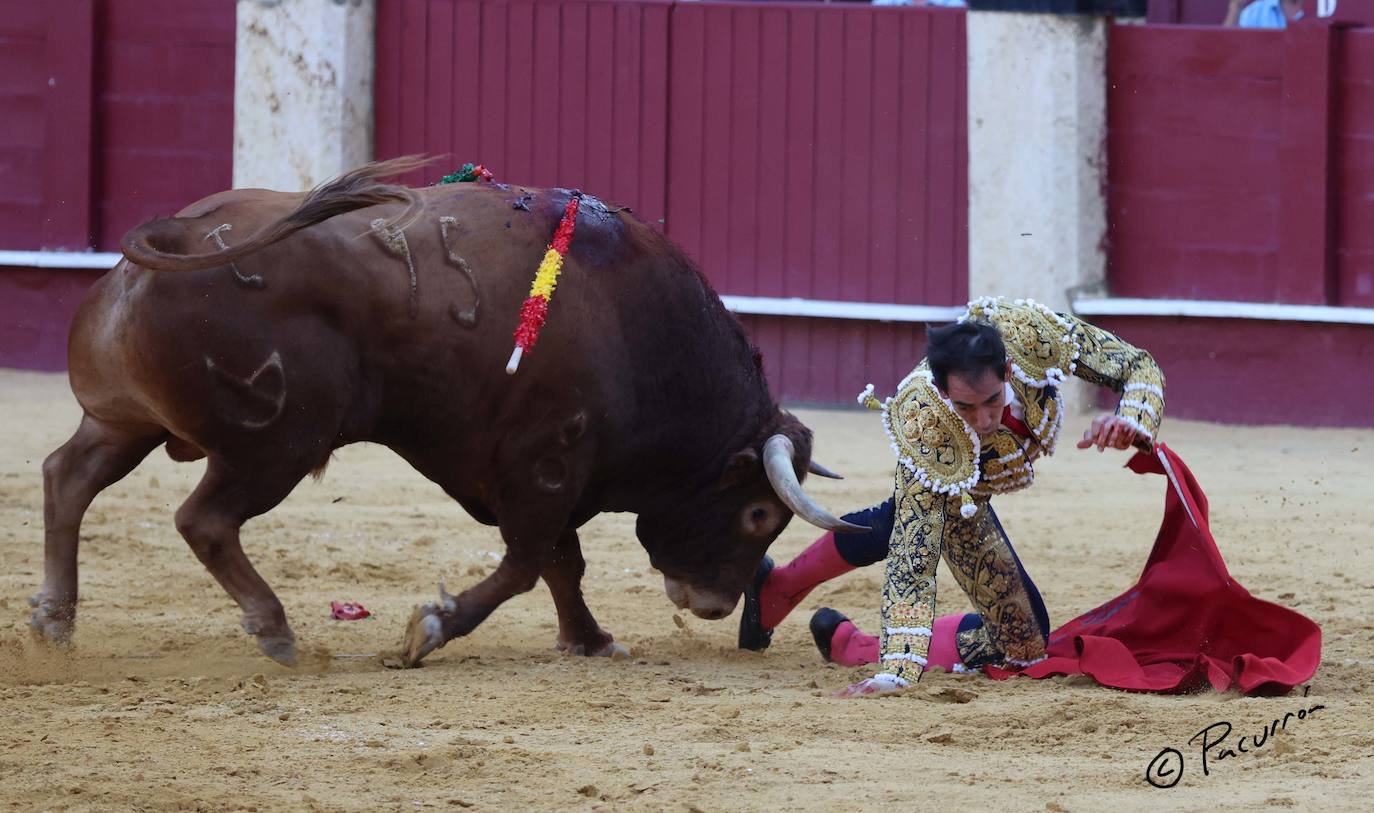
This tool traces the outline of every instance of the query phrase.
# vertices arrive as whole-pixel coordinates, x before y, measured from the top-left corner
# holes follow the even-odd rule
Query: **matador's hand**
[[[1077,448],[1084,449],[1096,446],[1101,453],[1105,448],[1126,449],[1131,448],[1137,439],[1137,430],[1121,417],[1110,413],[1103,413],[1094,418],[1090,427],[1086,429],[1082,437],[1077,443]]]
[[[833,693],[831,697],[844,698],[878,696],[897,693],[907,688],[911,685],[909,681],[891,674],[879,673],[873,677],[866,679]]]

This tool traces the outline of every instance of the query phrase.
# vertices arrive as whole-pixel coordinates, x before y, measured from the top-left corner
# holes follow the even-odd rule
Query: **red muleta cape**
[[[1187,692],[1210,686],[1221,692],[1232,687],[1247,695],[1282,695],[1312,677],[1320,661],[1321,633],[1318,624],[1292,610],[1254,597],[1230,576],[1208,526],[1207,499],[1184,462],[1162,443],[1151,453],[1139,452],[1126,465],[1138,474],[1162,474],[1169,478],[1164,517],[1149,558],[1135,587],[1055,630],[1049,638],[1046,659],[1021,670],[986,668],[987,676],[1001,680],[1018,674],[1032,678],[1085,674],[1106,686],[1136,691]]]

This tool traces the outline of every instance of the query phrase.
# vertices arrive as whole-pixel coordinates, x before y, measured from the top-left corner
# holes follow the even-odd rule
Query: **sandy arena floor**
[[[74,430],[80,412],[62,376],[0,371],[0,733],[0,810],[663,810],[678,811],[899,809],[1097,811],[1252,809],[1367,810],[1374,787],[1374,554],[1374,431],[1225,428],[1171,421],[1164,436],[1191,465],[1212,501],[1214,531],[1234,575],[1258,596],[1285,603],[1315,618],[1325,629],[1325,658],[1306,699],[1136,695],[1100,688],[1082,678],[995,684],[980,677],[931,674],[909,695],[878,700],[834,700],[828,693],[867,673],[821,663],[806,628],[812,610],[830,604],[874,628],[881,567],[869,568],[822,587],[782,626],[767,653],[739,652],[734,645],[737,617],[710,623],[673,610],[623,514],[599,517],[584,532],[588,602],[602,623],[633,651],[629,660],[575,659],[552,652],[557,623],[543,587],[508,603],[471,636],[433,654],[421,670],[389,671],[374,655],[396,647],[412,605],[433,598],[439,577],[462,588],[493,567],[502,553],[497,533],[479,525],[386,449],[363,445],[342,450],[321,483],[307,480],[281,507],[245,526],[245,548],[285,604],[307,664],[292,671],[268,662],[238,627],[238,612],[176,534],[171,516],[203,471],[203,463],[173,464],[161,450],[95,501],[83,528],[81,608],[74,652],[53,655],[28,640],[26,599],[40,584],[42,567],[41,460]],[[1120,592],[1139,574],[1160,517],[1165,480],[1120,469],[1126,455],[1066,450],[1040,466],[1035,491],[998,500],[999,512],[1058,624]],[[850,477],[810,487],[822,504],[844,511],[885,497],[893,462],[875,415],[853,411],[802,410],[818,438],[818,458]],[[1238,733],[1258,733],[1276,717],[1321,703],[1327,707],[1282,732],[1257,752],[1215,763],[1204,777],[1191,737],[1210,723],[1230,720]],[[1185,774],[1179,786],[1161,791],[1144,783],[1146,763],[1168,745],[1185,754]],[[328,619],[331,599],[361,601],[375,617],[344,623]],[[772,550],[788,559],[817,533],[795,521]],[[941,569],[941,612],[963,611],[963,595]]]

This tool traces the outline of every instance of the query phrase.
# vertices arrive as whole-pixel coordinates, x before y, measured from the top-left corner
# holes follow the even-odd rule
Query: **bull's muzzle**
[[[699,588],[666,576],[664,577],[665,591],[670,601],[679,609],[688,610],[700,618],[711,620],[721,619],[731,614],[738,601],[738,596],[725,596],[715,591]]]

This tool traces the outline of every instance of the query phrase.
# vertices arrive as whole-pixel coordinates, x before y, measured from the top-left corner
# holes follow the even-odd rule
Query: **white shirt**
[[[1287,21],[1280,4],[1280,0],[1256,0],[1243,9],[1239,15],[1237,23],[1238,27],[1246,28],[1285,29]],[[1302,17],[1301,11],[1296,19]]]
[[[1016,397],[1014,391],[1009,382],[1004,382],[1006,404],[1010,409],[1011,415],[1018,420],[1025,422],[1025,412],[1024,407]]]

